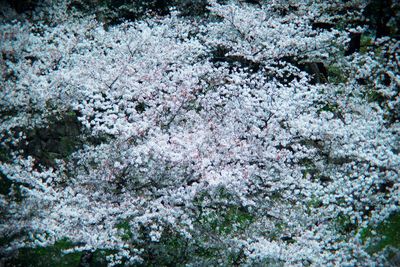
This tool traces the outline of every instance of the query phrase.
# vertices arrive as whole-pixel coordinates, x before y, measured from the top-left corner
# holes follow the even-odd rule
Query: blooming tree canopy
[[[62,253],[84,255],[104,251],[109,265],[181,264],[191,266],[276,266],[368,266],[388,264],[400,243],[380,248],[379,230],[399,219],[399,146],[399,40],[393,37],[369,38],[372,30],[361,23],[366,1],[309,1],[219,1],[209,0],[207,4],[207,14],[188,18],[172,8],[165,16],[155,15],[106,27],[91,16],[64,16],[68,0],[55,7],[43,6],[35,12],[36,19],[5,22],[0,25],[1,40],[0,145],[1,161],[0,230],[2,258],[12,259],[18,250],[53,246],[63,240],[69,241]],[[362,50],[346,53],[354,33],[363,36],[365,45]],[[42,20],[43,15],[53,23]]]

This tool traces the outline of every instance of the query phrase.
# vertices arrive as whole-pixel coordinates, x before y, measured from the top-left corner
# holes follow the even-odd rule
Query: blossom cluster
[[[191,255],[184,264],[223,265],[241,264],[246,265],[272,264],[293,266],[314,265],[371,265],[385,262],[383,252],[371,256],[362,237],[362,230],[385,221],[391,215],[399,212],[399,152],[398,89],[400,78],[397,63],[399,42],[389,38],[376,40],[384,49],[344,56],[343,51],[348,40],[348,28],[323,29],[313,27],[313,23],[336,21],[332,10],[352,6],[355,10],[362,6],[359,1],[334,1],[330,4],[304,0],[289,4],[284,1],[260,6],[233,1],[209,1],[209,16],[204,18],[182,18],[179,13],[116,25],[105,30],[102,24],[91,18],[74,18],[55,25],[25,22],[2,24],[0,32],[15,32],[8,41],[0,43],[0,50],[3,55],[0,100],[0,123],[1,151],[9,152],[0,165],[1,179],[11,184],[7,193],[0,195],[0,234],[11,240],[1,248],[1,254],[9,256],[19,248],[47,246],[66,238],[74,245],[66,253],[101,250],[113,251],[108,258],[110,265],[145,263],[150,258],[148,248],[175,236],[184,241]],[[29,151],[29,132],[51,126],[52,121],[62,119],[66,113],[73,113],[81,126],[78,138],[81,142],[67,158],[55,158],[51,166],[44,164]],[[319,72],[310,72],[301,66],[336,65],[347,78],[335,84]],[[370,99],[371,91],[385,99],[379,103]],[[199,249],[215,256],[202,257]],[[315,82],[315,75],[322,75],[321,82]]]

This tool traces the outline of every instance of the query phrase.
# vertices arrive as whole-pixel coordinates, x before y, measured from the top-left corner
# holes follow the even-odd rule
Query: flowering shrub
[[[371,254],[368,244],[372,229],[399,214],[399,102],[398,41],[389,37],[374,40],[365,53],[359,52],[344,56],[349,31],[365,31],[363,27],[321,28],[314,25],[334,23],[359,16],[363,5],[358,1],[323,3],[312,1],[266,3],[258,5],[232,1],[209,1],[209,16],[202,18],[186,18],[171,10],[171,15],[127,22],[104,29],[101,23],[87,17],[61,20],[56,26],[38,22],[3,23],[0,32],[16,32],[9,41],[0,44],[3,57],[0,99],[1,177],[5,189],[0,196],[2,255],[11,258],[18,249],[51,246],[69,240],[62,253],[84,255],[104,251],[110,265],[171,264],[204,265],[336,265],[343,266],[384,264],[391,259],[384,248]],[[30,133],[39,134],[65,119],[66,115],[75,117],[80,124],[79,132],[68,136],[75,139],[71,153],[50,155],[45,162],[29,149]],[[46,136],[60,146],[65,133]],[[334,10],[352,10],[347,16],[336,16]],[[333,81],[332,68],[344,78]]]

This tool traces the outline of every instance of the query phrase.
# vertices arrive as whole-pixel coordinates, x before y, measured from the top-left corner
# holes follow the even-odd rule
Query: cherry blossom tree
[[[399,87],[398,40],[390,37],[371,39],[366,50],[345,55],[351,32],[367,32],[367,27],[343,23],[362,17],[363,1],[340,1],[324,2],[303,0],[248,3],[253,1],[208,1],[208,16],[193,18],[184,17],[172,9],[169,16],[155,16],[104,28],[101,22],[86,16],[60,17],[57,25],[41,22],[3,23],[0,32],[5,33],[0,48],[3,55],[0,99],[1,179],[6,189],[0,196],[2,255],[11,258],[20,249],[51,246],[65,239],[71,244],[62,253],[85,255],[105,250],[109,265],[179,264],[193,266],[211,265],[344,266],[388,264],[390,247],[371,253],[371,248],[377,239],[374,227],[389,221],[399,213]],[[47,131],[68,116],[75,118],[80,128],[70,155],[41,158],[31,151],[32,134]],[[60,146],[62,136],[49,136]],[[61,6],[45,12],[57,15]],[[337,10],[348,10],[347,15],[337,15]]]

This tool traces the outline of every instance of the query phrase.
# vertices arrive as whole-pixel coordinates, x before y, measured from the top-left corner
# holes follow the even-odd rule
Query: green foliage
[[[346,83],[348,78],[343,71],[343,69],[338,66],[332,65],[331,65],[327,67],[328,77],[329,82],[335,84]]]
[[[213,247],[209,247],[199,246],[199,247],[195,249],[195,253],[198,257],[208,259],[216,257],[220,252],[221,251],[217,248]]]
[[[360,46],[360,52],[363,54],[367,53],[372,45],[373,43],[373,36],[364,34],[361,35]]]
[[[395,212],[384,221],[376,225],[372,225],[361,230],[360,234],[362,242],[366,245],[367,251],[372,254],[382,251],[388,247],[392,247],[400,249],[400,212]]]
[[[319,172],[315,165],[311,159],[302,159],[300,163],[302,167],[303,178],[305,178],[308,176],[309,176],[313,177],[319,173]]]
[[[236,206],[232,206],[225,209],[220,210],[220,209],[210,211],[204,214],[203,215],[200,221],[214,232],[218,234],[226,235],[245,230],[251,223],[254,219],[253,215],[241,208]]]
[[[6,148],[0,145],[0,162],[6,162],[10,160],[11,158],[9,152]]]
[[[79,266],[83,252],[78,252],[66,254],[62,251],[75,247],[68,239],[63,239],[56,242],[54,245],[45,247],[29,248],[20,249],[13,258],[5,262],[6,266],[15,267],[75,267]],[[94,251],[89,267],[104,267],[108,266],[106,257],[116,251],[100,249]]]
[[[2,195],[6,195],[8,194],[11,187],[12,186],[12,182],[8,179],[7,178],[4,174],[0,172],[0,194]]]
[[[48,118],[49,122],[48,126],[45,128],[37,128],[29,130],[24,130],[28,144],[21,147],[25,152],[25,153],[34,157],[42,164],[46,166],[53,166],[56,159],[67,159],[82,143],[79,137],[81,129],[81,126],[77,118],[77,114],[73,111],[68,111],[58,116]]]
[[[366,92],[366,98],[368,101],[369,102],[373,102],[382,103],[386,100],[386,96],[383,94],[377,91],[376,89],[372,88]]]
[[[351,220],[350,216],[342,214],[341,213],[334,221],[334,223],[336,231],[337,231],[343,235],[347,235],[357,229],[357,225]]]
[[[108,250],[102,249],[103,250],[97,249],[99,250],[94,251],[92,260],[90,264],[90,267],[107,267],[108,265],[106,258],[106,256],[108,256],[116,252],[112,250]]]
[[[320,112],[323,111],[335,113],[341,110],[340,109],[340,108],[338,104],[337,103],[329,102],[327,103],[319,110]]]
[[[144,249],[144,253],[141,255],[145,262],[139,266],[184,266],[188,259],[188,253],[189,247],[188,240],[182,236],[171,229],[165,229],[161,236],[160,240],[157,242],[148,242],[141,244],[143,249]]]
[[[286,229],[288,228],[288,224],[282,221],[274,223],[274,227],[268,235],[268,236],[271,240],[278,241],[283,240],[281,239],[284,234],[285,230]],[[286,242],[291,243],[296,242],[292,239],[287,239]]]
[[[66,239],[56,242],[54,245],[46,247],[28,248],[20,249],[15,257],[5,264],[8,266],[23,267],[55,267],[53,266],[62,267],[74,267],[79,265],[81,254],[83,253],[79,252],[67,254],[64,254],[62,251],[73,247],[73,244]]]
[[[321,199],[315,196],[314,196],[306,203],[307,213],[310,214],[311,214],[313,209],[315,209],[321,207],[323,203],[322,203]]]
[[[26,186],[26,184],[18,183],[14,182],[7,178],[6,174],[5,176],[0,170],[0,195],[6,196],[7,200],[8,199],[12,198],[14,201],[19,202],[21,201],[23,197],[20,188],[21,184]],[[1,215],[0,217],[0,222],[1,220]]]
[[[133,235],[131,231],[130,225],[129,224],[129,220],[125,220],[123,221],[122,221],[116,225],[116,228],[120,230],[121,233],[120,236],[122,240],[127,241],[131,240]]]
[[[200,215],[198,221],[201,227],[211,230],[214,234],[223,235],[227,235],[245,230],[250,225],[254,218],[246,209],[234,204],[234,197],[225,187],[219,187],[213,200],[218,199],[221,204],[222,205],[209,207],[205,204],[209,201],[211,197],[208,192],[200,193],[195,203],[199,206],[203,207]],[[233,204],[227,204],[231,202]]]
[[[74,151],[76,143],[75,140],[70,137],[61,137],[60,140],[60,150],[64,152],[62,153],[65,155],[69,155]]]

